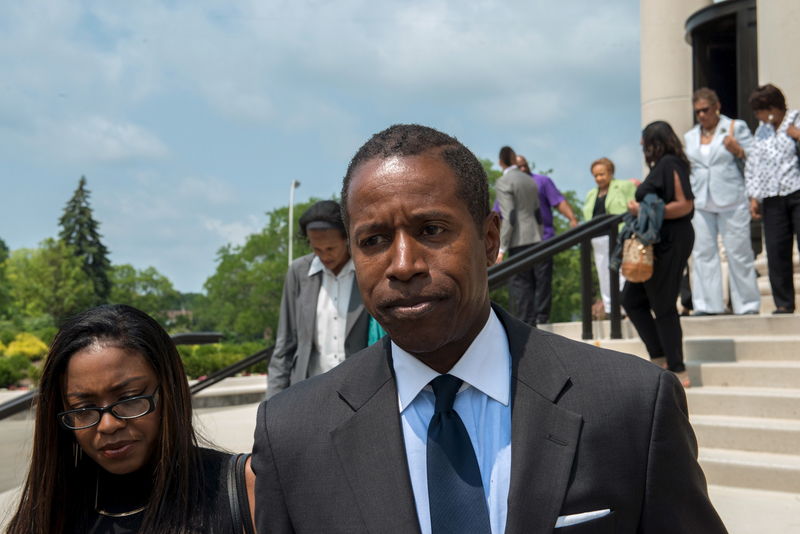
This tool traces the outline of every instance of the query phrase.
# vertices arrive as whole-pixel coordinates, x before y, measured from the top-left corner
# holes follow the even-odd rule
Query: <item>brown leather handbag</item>
[[[654,266],[653,245],[644,245],[635,234],[624,241],[622,258],[621,271],[624,278],[629,281],[635,283],[640,283],[648,280],[652,277]]]

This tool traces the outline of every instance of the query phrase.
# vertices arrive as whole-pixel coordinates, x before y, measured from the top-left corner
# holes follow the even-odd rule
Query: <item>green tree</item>
[[[83,269],[93,283],[94,303],[99,304],[107,302],[111,291],[111,282],[110,278],[111,264],[108,258],[108,250],[102,242],[99,232],[99,223],[94,219],[89,200],[90,193],[86,186],[86,179],[82,175],[78,186],[70,200],[69,200],[59,221],[61,228],[59,238],[72,247],[75,253],[81,260]]]
[[[268,341],[272,340],[278,322],[280,301],[288,263],[287,229],[288,207],[282,207],[268,213],[268,223],[261,232],[250,235],[242,246],[227,245],[219,250],[216,271],[205,283],[207,298],[199,302],[195,314],[198,324],[225,332],[230,337],[248,339],[264,338]],[[307,242],[295,232],[294,257],[299,257],[310,252]],[[296,204],[294,212],[294,229],[298,228],[297,222],[301,214],[319,199],[312,199],[305,203]]]
[[[39,249],[20,249],[13,252],[7,262],[7,273],[11,286],[11,295],[15,308],[23,315],[30,317],[49,315],[58,321],[71,314],[91,306],[95,298],[92,281],[83,270],[83,263],[72,248],[62,241],[49,238],[42,242]]]
[[[113,265],[111,273],[112,286],[110,297],[110,301],[117,304],[127,304],[135,307],[149,314],[160,321],[163,325],[167,325],[167,311],[179,308],[181,295],[173,286],[171,281],[153,267],[149,267],[143,270],[137,270],[131,264]]]
[[[6,267],[9,256],[9,250],[4,240],[0,239],[0,318],[10,318],[12,311],[12,305],[10,284],[6,273],[7,269]]]

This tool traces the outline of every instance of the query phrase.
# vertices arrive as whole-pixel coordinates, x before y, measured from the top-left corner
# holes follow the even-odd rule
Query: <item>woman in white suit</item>
[[[700,88],[693,94],[693,107],[698,123],[684,135],[685,152],[691,164],[691,184],[694,195],[695,213],[692,222],[696,234],[692,253],[691,280],[693,315],[712,315],[724,312],[722,274],[718,244],[718,234],[722,237],[728,262],[732,312],[739,314],[757,314],[760,306],[760,294],[757,285],[753,251],[750,239],[750,214],[742,171],[743,162],[752,143],[752,136],[744,121],[730,119],[720,113],[720,103],[717,95],[712,89]]]

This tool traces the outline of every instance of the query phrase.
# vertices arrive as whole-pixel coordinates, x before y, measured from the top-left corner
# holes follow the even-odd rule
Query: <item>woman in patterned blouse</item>
[[[775,85],[768,84],[755,89],[749,100],[756,117],[760,122],[755,134],[755,141],[746,161],[745,174],[747,192],[751,199],[751,214],[755,219],[763,215],[769,277],[776,309],[773,313],[793,313],[795,309],[795,293],[793,281],[792,244],[795,234],[800,247],[800,164],[798,142],[800,135],[800,112],[787,109],[783,93]]]

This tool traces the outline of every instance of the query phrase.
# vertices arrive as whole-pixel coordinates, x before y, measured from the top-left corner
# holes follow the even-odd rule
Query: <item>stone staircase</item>
[[[682,319],[685,358],[693,386],[686,391],[690,416],[700,447],[699,458],[710,484],[724,486],[800,494],[800,314],[788,315],[689,317]],[[610,340],[608,334],[610,326],[607,321],[594,322],[594,339],[588,342],[603,347],[630,353],[647,358],[646,351],[629,321],[623,321],[623,340]],[[548,330],[579,340],[581,331],[580,322],[547,325]]]

